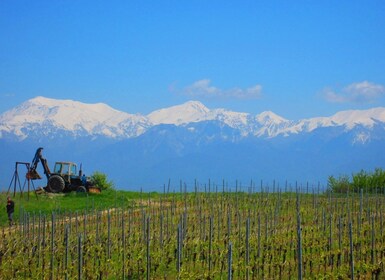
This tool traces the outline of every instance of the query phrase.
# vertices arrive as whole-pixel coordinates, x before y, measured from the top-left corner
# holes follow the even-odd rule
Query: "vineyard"
[[[384,279],[385,243],[384,226],[385,198],[383,194],[361,192],[357,194],[348,194],[321,193],[316,190],[284,192],[279,190],[254,192],[251,188],[246,192],[222,190],[213,192],[196,190],[189,192],[165,192],[154,197],[143,193],[141,198],[128,201],[121,200],[108,208],[99,208],[90,203],[82,211],[69,211],[65,209],[57,209],[49,214],[23,211],[19,213],[17,225],[3,228],[0,243],[0,279],[7,279]]]

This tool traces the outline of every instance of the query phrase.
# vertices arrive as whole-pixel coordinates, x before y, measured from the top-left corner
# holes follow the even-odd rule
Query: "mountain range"
[[[349,174],[362,169],[370,170],[385,165],[385,108],[380,107],[367,110],[357,110],[341,111],[330,117],[320,117],[298,120],[288,120],[270,111],[266,111],[256,115],[222,109],[209,109],[199,101],[190,101],[183,104],[157,110],[147,115],[134,114],[118,111],[103,103],[87,104],[71,100],[61,100],[37,97],[27,101],[0,115],[0,186],[7,188],[12,177],[15,161],[30,162],[37,147],[44,147],[44,154],[51,166],[56,161],[64,160],[82,163],[85,172],[92,173],[95,169],[106,173],[115,183],[118,188],[158,190],[171,179],[173,183],[179,184],[180,180],[186,181],[189,187],[196,180],[205,183],[209,180],[222,184],[222,180],[227,180],[231,186],[236,181],[250,186],[250,181],[278,182],[295,181],[325,184],[329,175]]]

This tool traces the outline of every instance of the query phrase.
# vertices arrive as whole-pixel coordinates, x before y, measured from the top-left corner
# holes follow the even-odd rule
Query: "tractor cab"
[[[70,185],[74,185],[74,184],[78,185],[80,184],[81,186],[81,179],[77,171],[77,166],[75,163],[69,162],[56,162],[54,168],[52,175],[55,175],[53,174],[59,175],[64,179],[66,187],[67,189]]]
[[[78,173],[76,164],[71,162],[56,162],[54,168],[53,172],[52,172],[48,181],[48,186],[51,192],[60,192],[77,191],[80,186],[83,186],[82,190],[87,191],[82,184],[81,178]]]
[[[59,174],[62,176],[67,175],[69,176],[73,175],[77,176],[78,175],[77,170],[77,166],[75,163],[69,162],[56,162],[55,164],[53,173],[58,174]]]

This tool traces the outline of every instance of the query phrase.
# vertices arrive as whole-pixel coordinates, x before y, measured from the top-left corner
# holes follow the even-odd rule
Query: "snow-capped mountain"
[[[51,164],[57,160],[67,160],[82,163],[86,170],[100,170],[106,173],[122,188],[160,186],[170,178],[187,180],[224,179],[265,179],[325,181],[329,175],[349,174],[354,171],[385,167],[385,108],[343,111],[329,117],[320,117],[298,120],[288,120],[270,111],[266,111],[256,115],[219,108],[211,109],[197,101],[190,101],[183,104],[157,110],[147,115],[131,114],[113,109],[105,104],[86,104],[70,100],[58,100],[41,97],[36,97],[0,115],[0,187],[5,185],[4,178],[12,174],[15,161],[30,161],[37,147],[44,147],[46,156]]]
[[[351,130],[358,126],[362,126],[370,130],[376,124],[381,123],[385,123],[385,108],[375,108],[367,110],[357,110],[341,111],[330,117],[318,117],[296,121],[292,120],[288,120],[270,111],[266,111],[254,116],[248,113],[236,112],[223,109],[209,109],[201,103],[197,101],[189,101],[189,102],[179,105],[155,111],[146,116],[153,125],[164,124],[172,124],[178,126],[205,121],[217,121],[240,131],[243,136],[247,136],[266,137],[270,138],[278,136],[288,136],[292,134],[307,133],[314,131],[318,128],[335,127],[341,127],[347,131]]]
[[[150,125],[146,117],[138,115],[133,115],[116,110],[103,103],[91,104],[86,104],[70,100],[58,100],[41,97],[36,97],[0,115],[0,137],[7,135],[13,135],[22,140],[33,135],[54,137],[61,132],[63,132],[74,137],[85,136],[103,136],[113,138],[122,138],[138,136],[144,132]]]
[[[180,126],[202,122],[213,121],[237,130],[244,137],[249,136],[271,138],[278,136],[286,137],[294,134],[309,133],[319,128],[340,127],[348,132],[358,126],[362,126],[369,130],[377,124],[385,124],[385,108],[375,108],[367,110],[355,110],[339,112],[330,117],[317,117],[295,121],[286,119],[270,111],[266,111],[254,116],[248,113],[230,111],[225,109],[209,109],[200,102],[196,101],[190,101],[183,104],[157,110],[145,116],[138,114],[134,115],[116,110],[103,103],[91,104],[86,104],[70,100],[59,100],[42,97],[36,97],[0,115],[0,138],[9,137],[15,137],[21,140],[31,137],[47,136],[54,138],[64,133],[66,136],[79,137],[85,136],[93,138],[98,137],[104,137],[112,139],[125,139],[139,136],[154,126],[164,124]],[[367,141],[370,135],[363,138],[361,131],[359,138]]]
[[[202,122],[213,121],[239,131],[240,135],[244,137],[252,136],[257,137],[273,138],[279,136],[287,137],[294,134],[309,133],[320,128],[339,127],[348,132],[358,126],[364,127],[370,131],[376,125],[385,123],[385,108],[375,108],[367,110],[355,110],[339,112],[330,117],[319,117],[295,121],[286,119],[270,111],[266,111],[254,116],[248,113],[235,112],[224,109],[209,109],[200,102],[196,101],[190,101],[183,104],[157,110],[145,116],[138,114],[134,115],[116,110],[103,103],[91,104],[86,104],[70,100],[59,100],[42,97],[36,97],[0,115],[0,138],[11,137],[21,140],[31,137],[46,137],[53,138],[64,135],[75,137],[105,137],[111,139],[125,139],[139,136],[154,126],[164,124],[180,126]],[[351,142],[367,142],[370,137],[370,133],[363,134],[361,130],[360,135]]]
[[[169,124],[182,125],[187,123],[194,122],[204,121],[210,119],[209,114],[210,110],[201,103],[197,101],[190,101],[180,105],[174,106],[154,111],[147,116],[151,123],[155,125],[160,124]]]
[[[351,130],[357,126],[362,126],[368,128],[372,128],[376,124],[381,123],[385,123],[385,108],[374,108],[366,110],[355,110],[341,111],[330,117],[320,117],[308,119],[301,120],[297,122],[290,127],[289,130],[294,133],[298,133],[303,131],[310,132],[316,129],[321,127],[325,127],[342,126],[347,130]]]
[[[241,131],[243,135],[247,135],[252,132],[252,130],[255,125],[253,118],[250,114],[235,112],[223,109],[209,109],[200,102],[196,101],[190,101],[180,105],[174,106],[167,108],[158,110],[151,113],[147,116],[153,125],[164,124],[172,124],[177,126],[206,121],[217,121],[224,124]]]

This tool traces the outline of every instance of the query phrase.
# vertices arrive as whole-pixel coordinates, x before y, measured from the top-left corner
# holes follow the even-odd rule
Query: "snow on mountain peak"
[[[58,101],[62,101],[60,100],[47,98],[42,96],[38,96],[36,97],[31,99],[25,102],[24,104],[31,104],[42,105],[53,106],[57,105]]]
[[[209,109],[200,102],[196,101],[190,101],[183,104],[162,109],[153,112],[148,115],[147,116],[151,123],[155,125],[160,124],[167,124],[182,125],[190,123],[205,121],[211,121],[215,120],[225,124],[233,128],[242,130],[242,135],[247,135],[250,131],[248,124],[250,116],[248,113],[242,113],[230,111],[223,109]]]
[[[147,116],[151,123],[155,124],[174,124],[179,125],[192,122],[197,122],[205,120],[210,110],[206,107],[199,101],[190,101],[183,104],[170,107],[154,111]]]
[[[385,123],[385,108],[375,108],[367,110],[359,110],[341,111],[330,117],[318,117],[294,121],[288,120],[270,111],[266,111],[256,115],[246,113],[230,111],[225,109],[209,109],[199,101],[190,101],[183,104],[157,110],[146,116],[134,115],[116,110],[103,103],[87,104],[71,100],[58,100],[39,96],[29,100],[14,108],[0,115],[0,138],[6,135],[14,135],[21,139],[26,138],[30,135],[54,135],[60,130],[75,136],[101,136],[118,139],[139,136],[152,126],[160,124],[167,124],[182,125],[205,121],[215,121],[237,130],[244,136],[267,137],[271,138],[279,135],[288,136],[292,134],[307,133],[319,128],[338,126],[350,130],[359,125],[369,129],[377,123]],[[364,138],[360,137],[361,143]]]
[[[385,123],[385,108],[380,107],[366,110],[353,110],[341,111],[337,113],[330,117],[318,117],[307,119],[300,120],[294,123],[292,126],[288,127],[287,132],[292,133],[297,133],[305,131],[310,132],[318,128],[323,127],[327,127],[340,126],[345,127],[346,130],[350,130],[359,125],[369,128],[373,127],[376,122],[381,122]]]
[[[47,108],[58,108],[62,107],[68,109],[80,110],[84,110],[102,114],[101,118],[103,118],[103,115],[107,115],[114,111],[114,113],[127,114],[116,110],[106,104],[102,103],[88,104],[77,101],[66,99],[68,100],[52,99],[40,96],[38,97],[31,99],[24,103],[23,103],[30,107],[35,106],[41,106]]]
[[[40,127],[45,127],[45,133],[49,133],[49,127],[73,132],[82,131],[91,135],[100,134],[112,138],[126,136],[126,132],[122,129],[127,122],[137,126],[137,131],[130,131],[135,135],[140,134],[147,121],[144,117],[133,115],[116,110],[103,103],[91,104],[87,104],[71,100],[63,100],[51,99],[43,97],[37,97],[27,101],[5,113],[0,116],[0,129],[7,132],[13,132],[21,138],[27,137],[25,130],[28,126],[30,131]]]
[[[277,124],[285,122],[289,121],[288,120],[278,115],[271,111],[264,111],[256,116],[256,120],[261,123],[264,124],[268,123],[272,124],[273,123]]]
[[[385,108],[379,108],[374,108],[366,110],[354,110],[342,111],[337,113],[330,118],[333,122],[337,124],[344,125],[348,128],[352,128],[358,124],[363,125],[368,127],[372,127],[376,121],[385,122]]]

